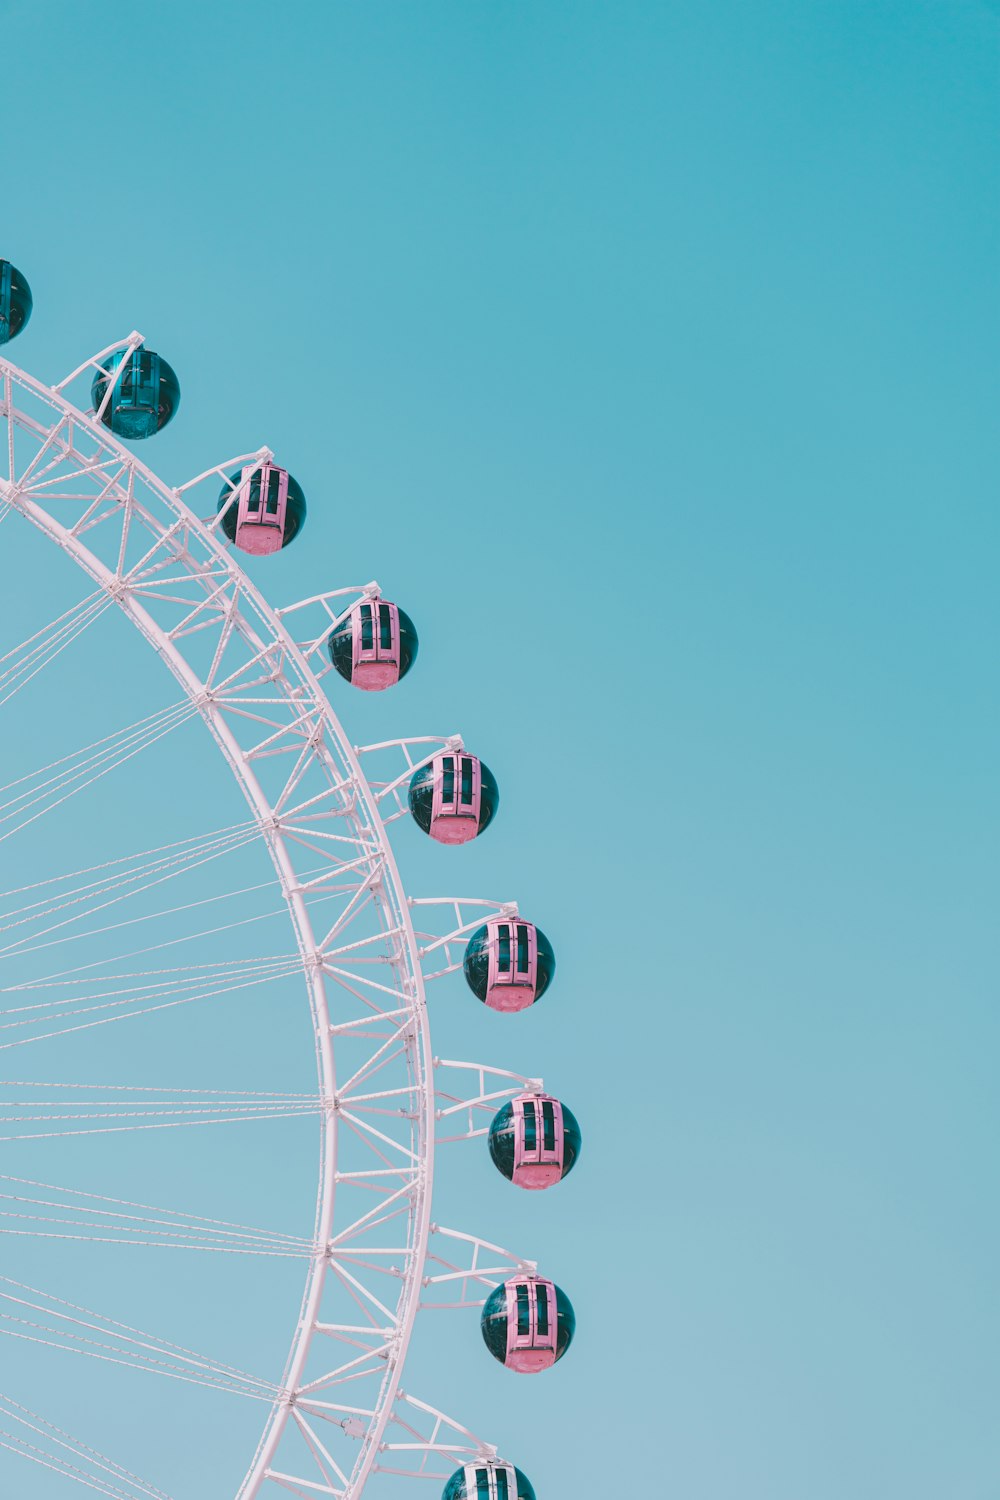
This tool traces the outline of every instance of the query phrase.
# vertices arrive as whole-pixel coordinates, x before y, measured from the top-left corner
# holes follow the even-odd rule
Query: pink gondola
[[[430,830],[431,836],[441,843],[454,845],[464,843],[476,837],[479,830],[481,798],[481,775],[479,758],[466,754],[445,753],[436,757],[434,765],[433,796]]]
[[[351,629],[353,656],[351,682],[366,691],[380,691],[396,684],[400,676],[400,623],[398,607],[393,603],[380,599],[360,601],[351,611]]]
[[[502,1012],[516,1012],[529,1007],[536,998],[538,955],[536,926],[529,922],[498,919],[488,923],[488,982],[485,1002],[489,1007]]]
[[[275,553],[282,548],[285,532],[289,476],[287,471],[271,464],[266,463],[243,467],[237,500],[236,545],[248,554],[259,556]]]
[[[513,1102],[514,1118],[514,1163],[512,1180],[516,1185],[533,1190],[543,1189],[561,1180],[564,1166],[564,1132],[563,1107],[559,1100],[547,1095],[535,1094],[517,1097]]]
[[[556,1362],[557,1318],[555,1286],[552,1282],[537,1278],[507,1282],[505,1287],[507,1306],[507,1367],[521,1373],[534,1373],[548,1368]]]

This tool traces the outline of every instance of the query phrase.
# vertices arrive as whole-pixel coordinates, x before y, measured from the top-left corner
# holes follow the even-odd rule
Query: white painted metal
[[[0,501],[30,522],[87,573],[148,640],[204,720],[237,778],[268,848],[294,924],[312,1012],[324,1116],[315,1245],[285,1375],[239,1495],[249,1500],[265,1486],[354,1500],[375,1463],[393,1408],[425,1270],[434,1161],[434,1082],[429,1030],[419,959],[408,907],[377,802],[311,667],[280,619],[244,575],[219,535],[210,486],[207,525],[188,506],[192,486],[173,492],[93,418],[8,363],[1,361],[7,471],[0,479]],[[363,1263],[383,1250],[372,1216],[341,1208],[338,1189],[363,1179],[380,1193],[378,1220],[391,1220],[403,1274],[373,1286]],[[329,1306],[345,1285],[383,1337],[333,1363],[340,1324]],[[344,1173],[338,1167],[345,1124],[400,1164],[386,1182],[382,1169]],[[337,1084],[334,1039],[356,1042],[369,1034],[367,1057]],[[400,1100],[398,1119],[371,1124],[364,1114],[376,1076],[381,1094]],[[296,1476],[283,1454],[290,1428],[304,1437],[315,1468]],[[242,461],[239,457],[193,480],[214,480]],[[344,897],[335,921],[329,922],[328,903],[332,889]],[[338,1386],[350,1377],[352,1406],[337,1402]],[[309,1413],[324,1418],[323,1440],[310,1428]],[[377,981],[358,957],[380,962]]]
[[[135,333],[88,360],[52,390],[0,359],[6,474],[0,473],[0,519],[16,510],[75,562],[98,586],[96,610],[115,603],[153,647],[208,727],[241,787],[268,849],[292,919],[314,1025],[319,1084],[316,1101],[295,1099],[288,1107],[321,1116],[316,1232],[312,1243],[180,1215],[148,1221],[147,1206],[108,1199],[83,1210],[103,1233],[135,1234],[157,1223],[190,1247],[302,1256],[309,1264],[300,1316],[280,1387],[253,1377],[256,1399],[270,1399],[269,1415],[237,1500],[268,1491],[358,1500],[372,1471],[441,1478],[427,1466],[434,1455],[452,1465],[496,1456],[496,1449],[398,1387],[418,1306],[478,1307],[495,1280],[536,1267],[493,1244],[429,1223],[435,1142],[482,1137],[500,1101],[543,1082],[481,1064],[433,1059],[423,981],[461,967],[461,941],[489,913],[517,915],[516,904],[460,898],[407,902],[384,826],[405,813],[408,777],[442,748],[462,750],[459,736],[397,740],[353,750],[318,683],[330,668],[326,641],[356,599],[378,595],[377,583],[340,589],[274,612],[245,576],[222,536],[216,497],[232,470],[274,457],[267,447],[214,466],[179,488],[170,490],[88,412],[73,408],[62,392],[110,353],[138,348],[142,337]],[[40,1207],[58,1212],[56,1238],[79,1210],[80,1195],[43,1183],[29,1183]],[[415,934],[411,911],[417,905],[438,931]],[[153,1493],[108,1459],[101,1471]],[[228,1101],[229,1111],[287,1108],[263,1104]],[[208,514],[202,521],[187,502],[203,493]],[[373,1208],[355,1211],[351,1196],[360,1189]],[[33,1432],[60,1431],[29,1412]],[[439,1301],[440,1288],[460,1290],[458,1302]],[[215,1106],[184,1100],[187,1115]],[[431,1242],[456,1245],[447,1259]],[[68,1442],[75,1458],[93,1452]],[[243,835],[224,830],[220,843]],[[335,1049],[345,1062],[338,1079]]]

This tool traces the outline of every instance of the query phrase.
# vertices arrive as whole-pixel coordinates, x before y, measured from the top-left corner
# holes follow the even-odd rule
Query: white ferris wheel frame
[[[293,923],[312,1015],[323,1116],[315,1239],[301,1309],[281,1385],[236,1500],[253,1500],[263,1489],[357,1500],[373,1470],[439,1479],[464,1462],[496,1455],[497,1449],[399,1386],[417,1310],[459,1285],[460,1299],[439,1306],[476,1307],[498,1279],[536,1267],[508,1251],[430,1221],[436,1141],[483,1136],[493,1111],[518,1088],[541,1088],[543,1082],[478,1063],[440,1061],[433,1054],[424,983],[460,967],[465,936],[492,913],[516,914],[515,904],[457,898],[409,900],[384,826],[404,814],[407,779],[442,747],[462,748],[457,735],[352,748],[318,680],[331,669],[326,640],[355,600],[378,594],[377,584],[337,590],[275,611],[247,578],[220,532],[215,498],[234,467],[271,460],[268,448],[217,464],[178,489],[168,487],[89,412],[73,405],[62,392],[115,351],[138,348],[142,337],[137,332],[94,355],[57,386],[47,386],[0,358],[0,517],[16,510],[66,554],[129,619],[160,656],[210,731],[245,796],[270,856]],[[345,1125],[370,1132],[404,1166],[370,1171],[379,1207],[343,1224],[336,1218],[339,1134]],[[337,1034],[368,1035],[358,1018],[340,1021],[330,999],[331,984],[358,996],[373,1024],[369,1063],[338,1082],[334,1060]],[[406,1225],[395,1252],[402,1262],[395,1299],[372,1291],[364,1257],[386,1255],[385,1246],[365,1247],[366,1221],[384,1223],[386,1215]],[[378,918],[389,976],[383,985],[352,967],[361,948],[371,962],[372,937],[344,943],[343,936],[360,907],[369,903]],[[355,1327],[323,1321],[333,1269],[366,1317]],[[306,1474],[284,1466],[283,1449],[289,1432],[297,1432],[311,1458]],[[357,1113],[372,1099],[400,1101],[395,1124],[384,1111],[377,1130]],[[318,903],[334,889],[353,892],[332,926]],[[315,1361],[324,1334],[347,1347],[348,1359]],[[333,1401],[348,1379],[352,1390],[374,1389],[366,1403]],[[365,755],[389,769],[382,780],[367,779],[360,762]],[[203,484],[209,517],[201,519],[187,500]],[[430,1251],[432,1234],[449,1240],[454,1260]],[[333,1451],[332,1431],[354,1457],[350,1465]],[[428,918],[430,931],[415,931],[414,907]],[[292,620],[309,632],[301,645],[290,632]],[[443,1068],[455,1082],[449,1089],[435,1083]]]

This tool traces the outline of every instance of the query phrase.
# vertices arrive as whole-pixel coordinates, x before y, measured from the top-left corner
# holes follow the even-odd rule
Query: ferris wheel
[[[536,1500],[506,1437],[488,1442],[401,1384],[419,1310],[432,1306],[478,1309],[483,1344],[516,1374],[545,1372],[569,1349],[575,1322],[572,1304],[545,1267],[431,1215],[438,1146],[471,1140],[516,1189],[549,1190],[574,1167],[582,1143],[572,1110],[535,1079],[475,1061],[439,1059],[433,1049],[427,986],[460,971],[475,1002],[512,1016],[539,1001],[553,980],[556,959],[545,933],[507,900],[407,896],[387,830],[407,816],[436,843],[459,846],[483,834],[499,810],[499,786],[486,763],[453,734],[352,745],[321,683],[381,693],[412,670],[419,643],[411,615],[370,581],[273,608],[242,569],[240,554],[262,559],[291,544],[307,524],[307,495],[279,456],[265,447],[221,461],[174,489],[125,446],[155,436],[178,411],[181,387],[172,366],[136,332],[91,356],[51,388],[0,357],[0,540],[7,569],[19,568],[21,537],[54,543],[78,589],[66,608],[0,648],[0,705],[22,693],[40,700],[49,673],[67,669],[109,619],[126,620],[161,659],[175,683],[176,699],[81,745],[57,746],[46,765],[11,763],[16,774],[0,790],[0,1049],[15,1057],[58,1056],[57,1081],[37,1066],[0,1085],[0,1138],[8,1144],[0,1180],[0,1245],[86,1242],[88,1254],[122,1257],[138,1248],[292,1265],[302,1291],[283,1370],[249,1372],[229,1361],[12,1275],[0,1274],[0,1332],[49,1360],[116,1368],[249,1398],[258,1437],[241,1458],[237,1500],[284,1493],[308,1499],[422,1491],[417,1480],[443,1482],[443,1500]],[[152,1132],[189,1142],[188,1129],[251,1122],[259,1130],[290,1121],[318,1173],[313,1234],[298,1235],[118,1192],[91,1176],[86,1187],[58,1181],[60,1166],[17,1170],[17,1145],[55,1163],[65,1147],[78,1184],[91,1165],[88,1146]],[[304,988],[316,1068],[315,1091],[176,1088],[72,1072],[75,1058],[96,1065],[122,1022],[156,1054],[161,1026],[178,1028],[216,997],[276,985]],[[94,858],[65,871],[52,824],[117,773],[166,789],[177,735],[203,745],[206,727],[242,797],[244,814],[224,826],[187,831],[163,791],[164,840],[153,847],[99,846],[97,818],[84,826]],[[64,1414],[28,1403],[1,1379],[0,1447],[58,1476],[121,1500],[166,1500],[155,1481],[64,1427]],[[32,314],[31,288],[19,270],[0,260],[0,344],[17,336]],[[294,938],[287,953],[252,948],[276,891]],[[247,886],[232,885],[225,861],[263,848],[273,873]],[[125,683],[115,696],[119,710],[133,697]]]

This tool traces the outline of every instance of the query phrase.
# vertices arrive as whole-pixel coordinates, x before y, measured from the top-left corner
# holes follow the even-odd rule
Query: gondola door
[[[444,842],[455,843],[464,842],[474,837],[478,831],[481,802],[481,773],[478,758],[462,753],[445,752],[436,758],[434,779],[432,813],[432,832]]]
[[[524,1373],[545,1369],[556,1360],[557,1313],[554,1284],[540,1279],[525,1280],[506,1283],[507,1315],[507,1365]]]
[[[283,543],[287,509],[288,471],[266,463],[261,465],[244,467],[242,473],[237,502],[236,545],[252,555],[268,555],[280,550]]]
[[[513,1011],[522,1009],[534,1002],[537,980],[537,934],[533,923],[504,919],[490,924],[488,985],[486,1003],[496,1009],[503,1011]]]
[[[561,1104],[555,1099],[541,1094],[514,1101],[514,1163],[513,1179],[518,1185],[544,1187],[561,1179],[564,1160],[564,1127]]]
[[[399,611],[395,604],[376,598],[361,601],[352,612],[353,669],[352,680],[357,686],[376,690],[394,685],[399,679],[400,643]]]

